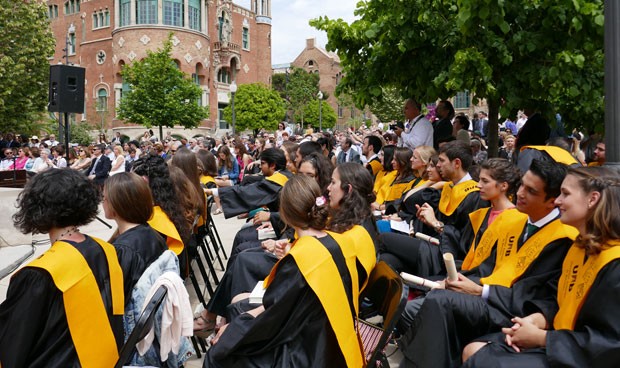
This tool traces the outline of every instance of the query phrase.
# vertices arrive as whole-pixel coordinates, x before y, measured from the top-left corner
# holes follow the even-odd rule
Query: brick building
[[[270,84],[271,78],[271,0],[251,0],[251,10],[235,4],[230,0],[47,0],[51,28],[57,41],[54,55],[50,60],[50,64],[65,63],[65,54],[69,63],[86,68],[85,99],[84,114],[77,114],[74,119],[87,121],[106,131],[119,131],[134,138],[144,131],[144,127],[132,127],[116,119],[116,108],[127,85],[123,83],[120,73],[123,66],[146,56],[146,51],[160,48],[170,32],[174,32],[172,56],[179,68],[194,80],[203,90],[201,105],[209,105],[210,117],[201,123],[201,128],[186,135],[193,135],[227,128],[227,124],[220,119],[222,110],[229,102],[229,88],[232,81],[241,84],[259,82]]]
[[[334,52],[328,52],[324,49],[316,45],[316,41],[313,37],[306,40],[306,47],[296,58],[290,65],[293,67],[298,67],[310,72],[319,74],[319,89],[327,93],[328,97],[326,100],[336,113],[337,117],[336,128],[341,129],[345,126],[349,125],[351,119],[358,119],[361,121],[371,120],[375,118],[367,111],[360,111],[351,104],[346,106],[340,103],[335,94],[336,87],[342,77],[342,70],[339,57]],[[282,73],[282,66],[274,66],[274,73]]]

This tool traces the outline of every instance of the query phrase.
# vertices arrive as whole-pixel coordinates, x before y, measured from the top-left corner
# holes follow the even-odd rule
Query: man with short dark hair
[[[356,150],[352,148],[353,142],[351,138],[343,135],[341,138],[341,150],[337,158],[337,164],[345,163],[346,162],[350,162],[361,163],[360,155]]]
[[[606,160],[605,143],[601,141],[596,144],[596,147],[592,155],[594,160],[587,165],[589,166],[601,166],[605,164]]]
[[[362,147],[362,153],[366,159],[366,167],[373,176],[376,177],[377,173],[381,171],[383,167],[377,154],[381,151],[382,143],[380,138],[374,135],[368,135],[364,137]]]
[[[111,167],[111,162],[109,158],[105,155],[103,153],[105,146],[104,144],[99,144],[94,146],[92,153],[94,157],[92,160],[92,164],[87,172],[88,174],[88,178],[91,179],[101,190],[103,187],[104,181],[108,178]]]
[[[455,114],[455,111],[452,104],[448,100],[443,100],[438,103],[435,111],[436,115],[439,120],[432,123],[433,131],[433,145],[436,150],[439,150],[439,141],[447,137],[452,136],[452,131],[453,129],[451,121]]]

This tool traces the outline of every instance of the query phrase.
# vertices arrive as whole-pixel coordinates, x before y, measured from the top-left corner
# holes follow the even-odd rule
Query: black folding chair
[[[360,318],[358,322],[358,327],[366,358],[366,368],[382,367],[387,368],[389,364],[385,355],[384,350],[405,307],[408,295],[408,286],[403,283],[399,275],[381,260],[375,267],[371,273],[366,287],[360,296],[360,305],[365,305],[360,312]],[[369,323],[365,319],[379,315],[383,318],[382,327]]]
[[[139,319],[120,352],[118,361],[115,366],[116,368],[120,368],[129,363],[132,356],[136,349],[136,344],[144,338],[153,326],[154,318],[159,307],[161,305],[167,294],[167,290],[164,286],[160,286],[152,297],[148,302],[146,307],[141,314]]]

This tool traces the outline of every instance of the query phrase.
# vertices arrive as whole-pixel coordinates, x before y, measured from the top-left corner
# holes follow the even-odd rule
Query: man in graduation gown
[[[575,228],[562,224],[559,220],[559,212],[555,207],[554,202],[559,193],[561,183],[566,173],[565,166],[552,162],[535,161],[523,177],[523,183],[517,194],[517,208],[529,217],[524,221],[518,221],[509,229],[504,229],[504,235],[498,242],[496,266],[492,274],[481,279],[479,285],[460,274],[457,282],[446,281],[447,290],[433,290],[427,296],[411,327],[401,339],[401,347],[405,356],[402,366],[439,367],[457,367],[461,365],[461,350],[472,339],[497,330],[508,324],[514,315],[524,315],[524,306],[527,300],[541,298],[546,294],[546,283],[559,277],[564,256],[577,233]]]
[[[280,191],[286,182],[292,175],[286,168],[286,158],[282,150],[275,148],[271,148],[264,150],[261,154],[261,170],[264,176],[263,180],[244,186],[237,185],[215,189],[205,189],[206,195],[213,195],[220,198],[220,201],[225,218],[236,216],[264,206],[268,207],[270,210],[277,211],[279,206],[279,195]]]
[[[364,138],[362,148],[362,153],[366,159],[365,162],[366,162],[365,166],[370,172],[374,179],[379,172],[384,168],[380,161],[378,155],[382,148],[382,143],[380,138],[374,135],[368,135]]]
[[[433,235],[439,237],[440,245],[436,246],[424,241],[401,234],[391,233],[383,233],[379,237],[380,258],[397,271],[405,271],[422,277],[426,277],[444,273],[444,268],[441,253],[451,252],[459,265],[465,257],[473,238],[473,234],[469,222],[468,214],[479,208],[488,205],[486,201],[481,201],[477,184],[467,172],[473,161],[470,147],[460,141],[453,141],[444,145],[441,150],[437,167],[442,177],[448,181],[443,187],[437,211],[426,202],[421,206],[405,201],[400,209],[412,213],[418,212],[418,220],[437,232]]]

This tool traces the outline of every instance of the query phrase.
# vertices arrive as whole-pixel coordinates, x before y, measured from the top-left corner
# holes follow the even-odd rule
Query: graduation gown
[[[265,311],[255,318],[245,312],[232,320],[217,344],[210,348],[205,358],[203,367],[345,367],[347,364],[333,327],[319,298],[300,269],[295,258],[290,253],[279,261],[277,267],[272,274],[272,280],[266,290],[263,300]],[[357,292],[352,294],[352,277],[357,278],[356,272],[346,272],[346,266],[344,272],[340,272],[340,280],[330,280],[334,285],[335,290],[343,290],[349,298],[358,296]],[[343,305],[340,309],[341,314],[338,319],[348,320],[353,318],[351,306]],[[331,256],[344,261],[342,251],[338,255],[338,249],[329,249]],[[319,263],[319,272],[325,267],[325,263]],[[321,245],[325,246],[324,239],[330,235],[320,239]]]
[[[266,177],[259,181],[245,186],[236,185],[228,187],[218,188],[218,194],[225,218],[230,218],[242,214],[263,206],[267,206],[271,211],[278,211],[279,207],[279,197],[280,191],[285,183],[292,175],[289,171],[284,170],[274,173],[271,177]]]
[[[602,268],[597,274],[576,316],[573,329],[561,329],[547,331],[546,348],[527,349],[520,353],[515,353],[513,349],[504,343],[504,335],[500,333],[484,337],[478,340],[491,342],[470,358],[463,366],[468,367],[601,367],[616,367],[620,359],[620,321],[617,317],[620,300],[620,259],[615,259]],[[548,320],[553,317],[545,315]]]
[[[7,298],[0,306],[0,364],[3,368],[24,367],[79,367],[80,363],[69,327],[62,292],[57,288],[51,275],[43,268],[26,266],[12,276],[7,293]],[[79,243],[64,241],[77,249],[87,263],[98,286],[117,347],[123,346],[123,333],[122,310],[119,315],[113,313],[112,296],[108,263],[104,251],[93,239],[87,236],[85,241]],[[90,328],[98,330],[92,319]],[[86,309],[89,303],[83,303]]]
[[[461,352],[466,344],[476,338],[499,330],[503,327],[510,325],[510,319],[514,316],[524,315],[528,300],[544,299],[547,291],[546,286],[549,280],[557,280],[561,272],[562,263],[575,234],[567,229],[567,235],[547,244],[521,275],[510,287],[498,285],[490,285],[488,299],[484,301],[482,297],[445,290],[433,290],[428,293],[411,327],[401,339],[401,348],[405,356],[403,367],[458,367],[461,363]],[[525,228],[524,224],[518,242],[519,247],[525,246],[523,239]],[[560,219],[556,219],[545,225],[546,227]],[[528,241],[533,242],[535,237],[533,235]],[[539,232],[542,237],[544,227]]]

